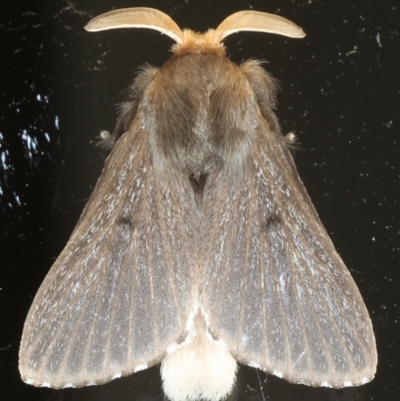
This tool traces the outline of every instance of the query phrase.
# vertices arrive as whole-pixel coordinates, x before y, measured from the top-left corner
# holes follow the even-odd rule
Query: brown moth
[[[110,12],[91,20],[85,28],[90,31],[127,27],[141,27],[159,30],[177,42],[172,51],[173,55],[161,68],[146,67],[135,79],[115,129],[115,143],[92,195],[68,243],[40,287],[26,320],[21,343],[19,364],[22,377],[29,384],[59,388],[100,384],[160,363],[165,394],[173,401],[204,399],[215,401],[228,396],[234,384],[238,361],[296,383],[337,388],[364,384],[374,377],[377,361],[375,341],[370,318],[359,291],[328,236],[300,179],[274,113],[276,84],[257,61],[248,61],[239,66],[227,59],[222,41],[226,36],[239,31],[263,31],[299,38],[305,34],[298,26],[278,16],[252,11],[244,11],[231,15],[216,29],[202,34],[180,29],[168,16],[159,11],[146,8],[130,8]]]

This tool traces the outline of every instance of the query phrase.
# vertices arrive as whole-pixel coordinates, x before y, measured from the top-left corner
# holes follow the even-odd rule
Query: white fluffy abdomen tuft
[[[203,315],[199,311],[198,315],[194,319],[196,335],[190,344],[177,349],[176,351],[166,356],[162,363],[161,370],[161,374],[163,382],[163,388],[165,393],[171,401],[194,401],[200,399],[215,401],[225,398],[232,390],[235,380],[237,365],[236,361],[228,351],[223,349],[214,342],[206,337],[206,327]]]

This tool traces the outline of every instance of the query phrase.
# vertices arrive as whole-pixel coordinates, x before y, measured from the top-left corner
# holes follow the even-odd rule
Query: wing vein
[[[251,243],[252,233],[253,228],[251,224],[246,224],[245,229],[246,229],[245,236],[246,240],[243,264],[243,270],[241,288],[241,292],[240,325],[240,339],[243,339],[243,319],[244,319],[243,315],[247,312],[245,306],[245,301],[247,292],[249,275],[249,268],[251,257],[251,252],[249,252]],[[253,222],[252,216],[253,212],[252,207],[247,207],[246,214],[246,222]],[[245,193],[247,203],[251,205],[250,199],[252,195],[252,191]],[[243,350],[243,341],[240,341],[240,346]],[[240,212],[240,218],[244,218]]]

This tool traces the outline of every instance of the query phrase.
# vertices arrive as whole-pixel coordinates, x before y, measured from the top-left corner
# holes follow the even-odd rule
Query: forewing
[[[155,173],[148,143],[148,134],[138,118],[127,133],[119,139],[108,159],[100,178],[78,224],[65,248],[49,272],[36,296],[25,323],[20,352],[20,369],[23,379],[31,384],[58,388],[68,386],[76,387],[96,383],[102,383],[159,362],[166,352],[167,347],[185,337],[185,327],[197,294],[192,258],[193,231],[191,225],[194,208],[193,192],[187,180],[177,173],[162,179]]]
[[[204,209],[207,214],[205,233],[205,282],[202,302],[212,336],[223,341],[238,360],[294,382],[318,386],[341,387],[365,383],[373,378],[377,361],[374,335],[368,313],[356,285],[336,251],[320,221],[299,177],[290,154],[281,137],[271,132],[265,121],[260,118],[256,129],[253,153],[249,157],[246,171],[234,183],[226,177],[226,171],[210,177],[204,192]]]

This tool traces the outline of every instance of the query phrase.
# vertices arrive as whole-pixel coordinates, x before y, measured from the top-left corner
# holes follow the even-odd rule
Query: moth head
[[[228,36],[234,33],[242,31],[251,31],[272,33],[294,38],[301,38],[305,36],[304,31],[298,26],[292,22],[286,19],[276,15],[251,10],[236,12],[225,19],[215,30],[211,29],[204,33],[197,33],[187,29],[181,30],[177,24],[166,14],[156,9],[141,7],[136,8],[129,8],[114,10],[96,17],[89,22],[84,28],[88,31],[93,32],[112,29],[125,28],[145,28],[157,30],[173,39],[176,43],[172,50],[174,54],[180,54],[190,52],[209,52],[224,53],[224,48],[222,41]]]

